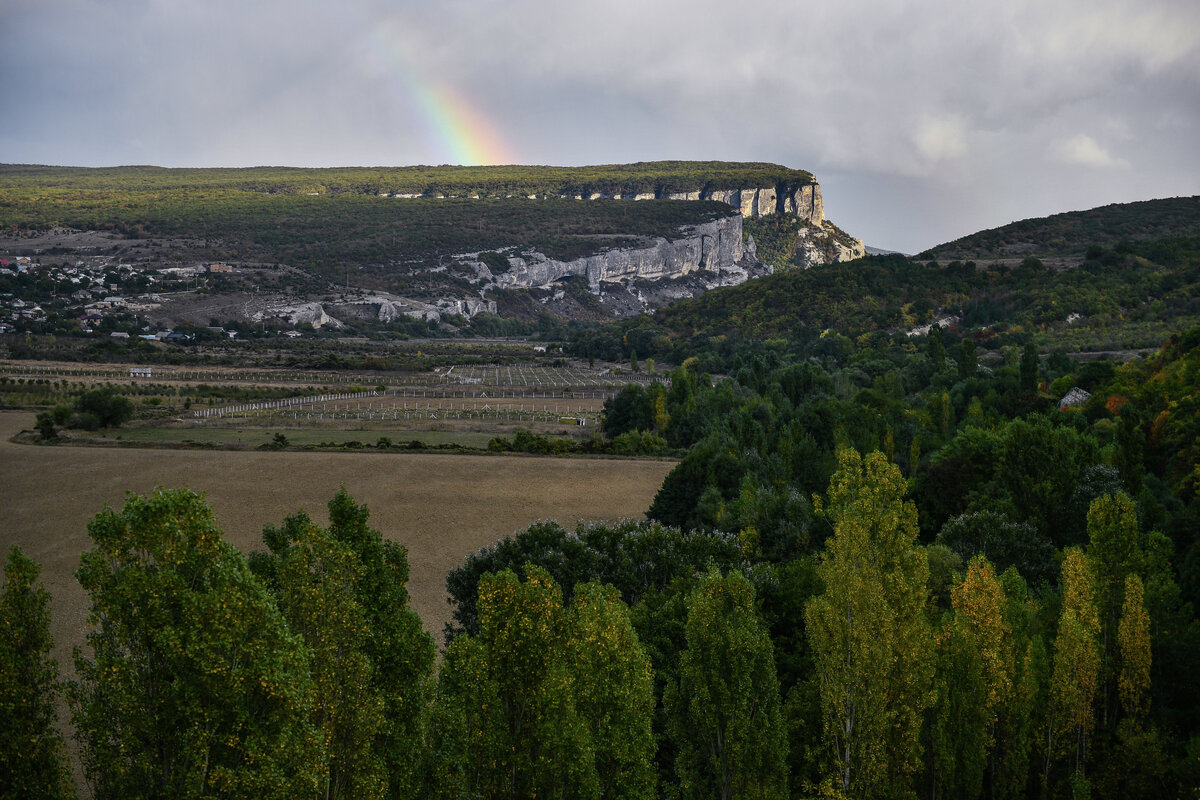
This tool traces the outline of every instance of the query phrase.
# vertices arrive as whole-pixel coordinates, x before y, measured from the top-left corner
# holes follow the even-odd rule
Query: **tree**
[[[94,420],[98,426],[104,428],[117,427],[132,418],[134,411],[133,403],[126,398],[116,394],[110,387],[85,391],[76,400],[76,408],[79,417]],[[87,424],[80,427],[89,427]]]
[[[88,640],[93,657],[76,650],[77,683],[72,689],[73,722],[79,735],[86,774],[96,798],[192,798],[206,796],[285,798],[315,795],[321,762],[320,738],[309,722],[311,686],[304,646],[289,630],[274,601],[234,546],[224,541],[203,498],[189,491],[159,489],[148,497],[129,495],[121,512],[104,509],[87,526],[95,548],[83,554],[77,577],[91,599]]]
[[[428,718],[427,707],[432,691],[435,646],[417,614],[409,604],[407,551],[401,544],[383,539],[381,532],[368,525],[370,513],[366,506],[357,504],[343,486],[328,503],[330,536],[350,549],[362,570],[355,598],[363,610],[368,636],[362,647],[370,661],[375,690],[383,703],[383,722],[377,730],[371,751],[383,761],[390,797],[411,797],[420,779]]]
[[[1139,542],[1137,510],[1132,500],[1123,493],[1096,498],[1090,505],[1087,515],[1088,542],[1087,557],[1090,570],[1095,580],[1095,599],[1098,621],[1097,635],[1101,658],[1100,724],[1106,728],[1110,726],[1110,717],[1115,717],[1119,694],[1118,675],[1121,658],[1118,628],[1123,617],[1124,595],[1128,577],[1139,576],[1138,587],[1142,588],[1139,574],[1143,569],[1144,557]]]
[[[668,687],[664,701],[671,726],[670,734],[678,750],[676,768],[684,798],[782,798],[787,796],[787,749],[772,644],[755,605],[754,589],[741,573],[732,572],[724,578],[714,569],[688,598],[686,631],[687,647],[681,658],[679,683]]]
[[[959,515],[947,521],[937,535],[937,542],[955,551],[966,560],[982,553],[999,570],[1015,567],[1028,582],[1035,586],[1052,583],[1056,576],[1054,566],[1055,549],[1051,542],[1028,523],[1013,522],[1003,513],[986,508],[981,510]]]
[[[388,786],[381,756],[372,752],[375,736],[383,721],[383,704],[374,684],[372,664],[364,649],[369,636],[364,610],[356,597],[363,570],[354,553],[301,512],[286,519],[279,529],[266,528],[263,538],[271,543],[272,555],[251,560],[256,573],[265,576],[293,633],[300,635],[311,652],[311,673],[314,687],[311,721],[321,733],[325,752],[325,763],[317,797],[332,800],[339,798],[382,799]]]
[[[977,369],[977,359],[976,346],[974,340],[970,338],[964,338],[960,344],[957,361],[958,367],[958,373],[960,380],[967,380],[976,376]]]
[[[1126,577],[1124,602],[1118,632],[1118,640],[1121,664],[1118,679],[1119,695],[1122,709],[1128,717],[1136,719],[1145,713],[1150,684],[1151,653],[1149,620],[1144,603],[1142,581],[1137,575],[1130,575]]]
[[[1083,553],[1077,548],[1070,548],[1065,552],[1062,566],[1063,600],[1057,635],[1055,640],[1046,733],[1046,781],[1052,762],[1067,756],[1071,774],[1085,778],[1089,739],[1095,724],[1094,702],[1100,679],[1101,656],[1098,638],[1100,625],[1095,602],[1095,578]]]
[[[606,436],[611,439],[623,433],[632,431],[653,430],[655,426],[656,408],[651,395],[640,384],[630,383],[612,398],[605,401],[602,427]]]
[[[1035,345],[1032,341],[1027,343],[1023,349],[1020,364],[1020,384],[1022,394],[1031,397],[1037,393],[1039,372],[1038,353]]]
[[[817,568],[825,590],[806,605],[805,618],[819,685],[824,736],[838,787],[846,795],[866,798],[907,794],[921,760],[919,735],[923,713],[930,703],[932,641],[925,615],[929,566],[923,550],[917,546],[917,516],[913,503],[903,501],[905,483],[897,467],[875,452],[864,459],[851,449],[838,454],[839,468],[831,479],[825,508],[834,530]]]
[[[934,754],[935,780],[949,796],[975,797],[981,794],[986,765],[992,760],[1000,714],[1013,700],[1014,655],[1012,651],[1012,633],[1005,618],[1006,597],[1002,586],[990,564],[982,555],[971,559],[964,578],[951,589],[954,612],[937,636],[944,669],[939,669],[936,681],[939,698],[934,718],[935,740],[945,755]]]
[[[587,725],[576,707],[573,680],[563,644],[566,630],[561,591],[546,571],[532,565],[526,567],[527,580],[522,581],[510,570],[484,577],[479,584],[478,606],[480,630],[479,636],[460,635],[449,645],[441,668],[432,745],[436,756],[432,769],[436,797],[480,796],[486,798],[598,798],[600,790],[594,754]]]
[[[35,427],[43,441],[49,441],[55,439],[57,436],[55,421],[51,412],[42,411],[37,414],[35,420]]]
[[[944,332],[939,324],[934,323],[930,328],[927,340],[928,355],[933,363],[936,372],[942,372],[946,366],[946,353],[944,337]]]
[[[602,798],[653,798],[656,779],[654,767],[655,744],[651,728],[655,704],[651,665],[632,625],[629,609],[613,586],[589,582],[576,587],[567,618],[567,660],[571,670],[577,711],[588,730],[593,747],[597,774]]]
[[[65,798],[72,796],[71,778],[64,761],[64,743],[56,728],[55,701],[61,690],[56,662],[49,656],[51,648],[49,594],[37,581],[41,567],[14,545],[7,556],[4,587],[0,597],[0,799],[11,800],[24,797]]]

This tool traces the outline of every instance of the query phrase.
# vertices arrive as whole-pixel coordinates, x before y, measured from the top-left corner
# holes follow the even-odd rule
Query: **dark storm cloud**
[[[200,165],[441,163],[454,158],[422,103],[421,87],[453,88],[520,162],[574,164],[668,158],[768,160],[813,170],[823,182],[830,216],[875,245],[912,251],[1012,219],[1126,200],[1200,192],[1200,6],[1193,2],[1077,0],[967,4],[952,2],[762,2],[742,7],[706,0],[585,3],[538,0],[420,2],[269,3],[46,0],[0,4],[0,68],[4,76],[0,159],[51,163]]]

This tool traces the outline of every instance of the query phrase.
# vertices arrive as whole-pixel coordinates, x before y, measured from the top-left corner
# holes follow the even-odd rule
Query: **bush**
[[[86,391],[76,399],[75,406],[78,413],[75,419],[78,423],[88,415],[95,420],[94,425],[76,424],[76,426],[89,430],[94,430],[99,427],[109,428],[116,427],[133,417],[134,407],[131,401],[115,393],[112,389],[105,388]]]

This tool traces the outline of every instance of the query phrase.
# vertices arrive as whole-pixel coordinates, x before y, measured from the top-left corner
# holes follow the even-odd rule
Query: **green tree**
[[[1123,605],[1118,631],[1118,641],[1120,656],[1120,669],[1118,677],[1118,689],[1122,709],[1128,717],[1138,719],[1146,710],[1150,685],[1151,657],[1150,624],[1144,603],[1144,593],[1141,579],[1136,575],[1128,575],[1126,579]]]
[[[946,366],[946,352],[944,334],[942,327],[936,323],[931,326],[927,339],[927,346],[928,354],[934,366],[935,372],[942,372]]]
[[[1020,365],[1020,384],[1022,395],[1031,396],[1037,394],[1039,373],[1038,354],[1036,347],[1033,342],[1028,342],[1023,349]]]
[[[102,428],[116,427],[132,418],[134,411],[133,403],[128,399],[117,394],[110,388],[101,388],[84,392],[77,398],[75,403],[79,416],[94,420]]]
[[[1098,640],[1100,624],[1096,606],[1095,578],[1086,558],[1078,548],[1070,548],[1065,552],[1062,566],[1063,586],[1063,600],[1057,635],[1055,640],[1047,722],[1046,747],[1046,780],[1048,780],[1051,763],[1064,757],[1068,759],[1069,773],[1081,779],[1085,779],[1089,742],[1095,724],[1094,703],[1099,686],[1101,669],[1101,654]]]
[[[960,380],[967,380],[976,376],[977,368],[977,359],[976,346],[974,340],[968,337],[963,339],[960,344],[957,361],[958,369],[958,373]]]
[[[43,441],[49,441],[57,438],[57,433],[54,419],[51,412],[44,411],[37,414],[35,420],[35,427]]]
[[[374,685],[372,664],[364,649],[370,634],[362,607],[356,599],[363,568],[352,551],[301,513],[287,518],[279,529],[264,529],[264,539],[272,544],[272,557],[251,560],[256,573],[265,574],[293,633],[302,636],[311,653],[311,673],[314,687],[311,720],[322,733],[326,763],[316,797],[332,800],[336,798],[361,798],[369,800],[383,797],[388,786],[382,760],[371,748],[383,718],[383,705]]]
[[[7,800],[30,797],[47,798],[66,798],[72,796],[71,777],[65,766],[63,740],[56,728],[55,701],[61,690],[56,662],[49,655],[51,648],[49,594],[38,582],[40,566],[14,545],[7,556],[3,591],[0,595],[0,798]]]
[[[714,569],[687,599],[686,648],[681,657],[679,684],[668,687],[664,701],[670,720],[671,736],[677,748],[676,769],[684,798],[782,798],[787,796],[787,747],[772,644],[755,604],[754,589],[741,573],[732,572],[724,578]]]
[[[935,682],[939,696],[934,716],[934,741],[941,753],[934,753],[935,783],[949,796],[976,797],[981,793],[987,763],[992,760],[1000,714],[1013,700],[1014,656],[1012,650],[1012,634],[1004,615],[1007,603],[1003,587],[986,558],[977,555],[971,561],[963,578],[951,590],[954,613],[943,625],[937,638],[942,667],[938,670]]]
[[[1049,671],[1049,660],[1043,639],[1035,630],[1040,607],[1021,575],[1015,568],[1009,568],[999,578],[1005,594],[1004,620],[1012,638],[1010,648],[1013,655],[1012,692],[1008,702],[998,706],[995,739],[988,779],[991,795],[996,798],[1016,798],[1026,796],[1030,780],[1030,765],[1039,734],[1040,711],[1045,705],[1045,694]]]
[[[75,661],[79,682],[72,689],[73,720],[80,740],[85,771],[96,798],[195,798],[214,795],[243,798],[290,798],[315,795],[322,758],[319,734],[310,724],[311,685],[303,642],[290,632],[272,597],[249,569],[244,557],[223,539],[203,498],[187,490],[157,490],[147,498],[129,494],[122,511],[103,510],[87,526],[95,548],[83,554],[77,577],[91,599],[89,642],[92,658],[77,650]]]
[[[1123,615],[1124,595],[1128,577],[1138,575],[1143,569],[1144,557],[1139,542],[1137,509],[1132,500],[1123,493],[1098,498],[1091,503],[1087,514],[1089,542],[1087,556],[1090,570],[1095,579],[1095,599],[1098,618],[1098,640],[1101,656],[1101,688],[1099,700],[1100,724],[1107,729],[1119,706],[1118,674],[1120,670],[1119,627]]]
[[[834,530],[819,561],[818,574],[826,589],[806,605],[805,618],[819,686],[824,737],[836,783],[845,795],[867,798],[902,795],[911,792],[911,779],[921,763],[920,731],[923,712],[931,704],[932,640],[925,614],[929,566],[923,549],[917,546],[917,519],[914,504],[904,501],[905,483],[897,467],[875,452],[863,459],[856,451],[846,450],[838,455],[839,468],[831,480],[825,508]]]
[[[369,526],[369,508],[356,503],[343,486],[328,504],[330,537],[350,548],[362,570],[355,598],[363,610],[368,635],[362,647],[371,663],[374,687],[383,704],[383,720],[374,737],[373,752],[383,761],[390,797],[409,798],[415,793],[421,774],[428,717],[428,703],[432,693],[435,646],[417,614],[410,606],[407,588],[409,569],[406,549],[398,543],[384,539],[380,531]]]
[[[587,724],[576,708],[573,678],[564,645],[566,626],[561,590],[541,567],[526,566],[527,580],[522,581],[510,570],[483,577],[479,584],[478,609],[480,629],[479,636],[460,635],[448,647],[440,674],[433,742],[435,757],[432,769],[436,797],[476,796],[486,798],[597,798],[601,792]]]
[[[590,735],[602,798],[651,798],[655,797],[654,740],[651,729],[655,705],[651,665],[632,625],[629,609],[613,586],[590,582],[576,586],[567,619],[567,660],[572,673],[576,708]]]

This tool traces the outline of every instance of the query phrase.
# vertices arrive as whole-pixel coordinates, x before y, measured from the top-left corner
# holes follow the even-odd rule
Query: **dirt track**
[[[72,576],[82,551],[90,547],[86,522],[107,504],[119,508],[127,490],[145,494],[157,486],[187,487],[204,492],[226,537],[244,551],[261,549],[261,529],[302,507],[320,523],[326,523],[325,504],[342,483],[357,501],[369,505],[372,525],[409,549],[412,603],[437,641],[449,613],[444,594],[444,574],[472,551],[541,519],[554,518],[571,527],[578,519],[640,518],[672,464],[665,462],[416,454],[377,454],[274,452],[222,452],[27,446],[8,441],[17,431],[33,428],[33,414],[0,412],[0,547],[5,555],[13,542],[43,565],[42,579],[52,595],[55,654],[65,674],[71,672],[70,648],[84,641],[86,597]]]

